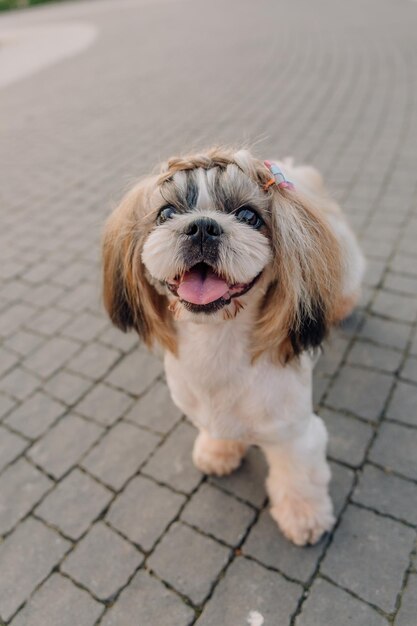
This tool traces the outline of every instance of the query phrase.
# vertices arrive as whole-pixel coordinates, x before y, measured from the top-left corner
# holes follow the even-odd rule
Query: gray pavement
[[[417,88],[417,3],[407,0],[297,0],[204,0],[136,1],[89,0],[56,4],[0,17],[0,29],[83,25],[95,29],[96,40],[76,55],[62,57],[0,90],[1,141],[0,322],[0,623],[16,626],[229,626],[417,626],[417,426]],[[100,304],[99,239],[104,218],[132,180],[172,153],[214,142],[253,142],[260,157],[291,155],[319,166],[359,232],[369,263],[360,310],[330,340],[315,374],[315,402],[329,429],[333,495],[339,520],[332,535],[313,548],[299,549],[284,541],[268,514],[264,488],[265,464],[258,450],[252,449],[238,473],[223,479],[205,479],[191,464],[191,445],[196,432],[170,403],[160,362],[129,336],[110,327]]]

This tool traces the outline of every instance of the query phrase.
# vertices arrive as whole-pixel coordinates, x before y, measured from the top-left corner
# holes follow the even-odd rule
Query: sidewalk
[[[86,0],[45,5],[32,10],[0,15],[0,58],[6,30],[59,28],[64,32],[96,33],[76,49],[56,56],[0,90],[0,152],[2,179],[0,191],[0,546],[0,623],[16,626],[298,626],[417,626],[417,213],[417,3],[407,0],[301,0],[294,2],[263,0]],[[130,336],[113,329],[102,310],[100,298],[100,233],[105,218],[132,180],[175,152],[216,142],[239,143],[252,142],[259,157],[292,155],[317,165],[349,215],[369,260],[361,308],[330,340],[315,373],[315,403],[329,430],[333,497],[339,519],[333,534],[314,547],[299,549],[285,541],[268,515],[264,486],[265,464],[258,450],[252,448],[242,467],[229,478],[207,480],[191,464],[191,450],[195,431],[170,402],[160,362]]]

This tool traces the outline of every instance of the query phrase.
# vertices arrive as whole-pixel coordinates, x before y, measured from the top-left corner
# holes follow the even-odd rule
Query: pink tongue
[[[229,287],[226,282],[211,271],[208,271],[205,277],[197,270],[192,270],[185,274],[177,290],[178,295],[181,299],[194,304],[204,305],[215,301],[228,293]]]

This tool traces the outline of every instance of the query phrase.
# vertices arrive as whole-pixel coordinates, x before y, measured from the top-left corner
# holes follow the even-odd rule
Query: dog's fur
[[[318,350],[330,327],[349,315],[357,301],[365,262],[355,239],[338,206],[327,196],[320,174],[310,166],[294,167],[290,159],[279,164],[296,189],[264,188],[271,175],[263,162],[253,157],[249,151],[217,148],[188,157],[174,158],[162,165],[160,173],[147,177],[131,190],[108,220],[104,237],[104,302],[112,321],[123,330],[134,328],[147,345],[159,344],[165,351],[166,376],[174,402],[200,430],[193,449],[194,463],[203,473],[225,475],[238,467],[248,445],[257,444],[263,449],[269,464],[268,489],[272,514],[285,536],[297,544],[315,543],[334,521],[328,490],[330,473],[325,456],[327,436],[322,420],[312,412],[312,370]],[[230,287],[229,295],[214,304],[196,306],[180,298],[176,290],[190,268],[202,266],[222,277]],[[197,219],[212,218],[222,234],[196,244],[189,235]],[[236,219],[243,206],[255,211],[262,220],[257,228]],[[158,217],[162,208],[171,207],[166,221]]]

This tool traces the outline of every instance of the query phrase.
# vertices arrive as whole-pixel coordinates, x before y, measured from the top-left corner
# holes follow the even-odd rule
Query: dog
[[[189,156],[172,158],[162,165],[159,172],[143,179],[128,193],[106,222],[103,244],[104,305],[113,323],[124,331],[135,329],[147,346],[162,346],[167,382],[174,402],[199,430],[192,453],[195,466],[205,474],[227,475],[238,467],[249,445],[255,444],[263,450],[269,465],[267,486],[272,516],[285,536],[296,545],[315,544],[334,524],[332,504],[328,491],[330,472],[326,459],[327,432],[321,419],[314,413],[312,403],[312,372],[320,347],[330,328],[349,315],[358,301],[365,262],[356,239],[337,204],[327,195],[320,172],[309,166],[295,166],[291,159],[273,163],[255,158],[249,150],[217,147]]]

